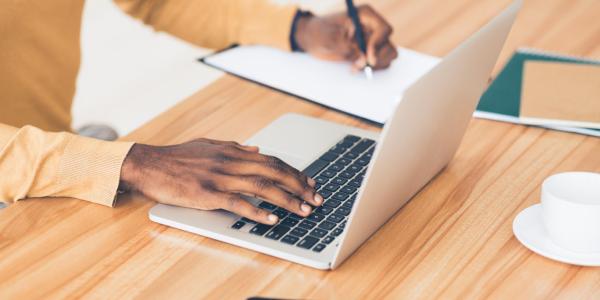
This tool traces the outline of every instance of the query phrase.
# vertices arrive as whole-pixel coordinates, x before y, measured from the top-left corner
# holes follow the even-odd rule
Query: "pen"
[[[346,0],[348,15],[352,21],[354,25],[355,29],[355,38],[362,53],[366,56],[367,52],[366,45],[362,28],[362,26],[359,19],[358,12],[352,0]],[[372,67],[367,63],[363,70],[367,78],[370,79],[372,78]]]

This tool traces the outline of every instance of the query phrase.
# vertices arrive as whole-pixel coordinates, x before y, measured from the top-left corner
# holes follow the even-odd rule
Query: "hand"
[[[321,59],[332,60],[344,60],[353,62],[353,67],[358,70],[364,68],[367,62],[375,69],[383,69],[389,67],[391,63],[398,55],[396,49],[389,39],[393,29],[370,5],[362,5],[357,7],[365,38],[367,49],[366,58],[360,50],[354,35],[355,27],[346,12],[333,14],[321,17],[313,16],[302,16],[298,21],[294,38],[299,46],[306,52]]]
[[[121,173],[121,185],[128,189],[136,190],[144,195],[161,203],[205,210],[224,209],[261,223],[274,224],[278,221],[277,216],[255,206],[244,199],[242,195],[256,196],[299,215],[308,216],[313,208],[305,202],[317,207],[323,203],[323,198],[314,191],[315,182],[297,170],[277,158],[260,154],[257,147],[243,146],[234,142],[225,142],[206,139],[198,139],[184,144],[169,146],[154,146],[135,144],[124,161]]]

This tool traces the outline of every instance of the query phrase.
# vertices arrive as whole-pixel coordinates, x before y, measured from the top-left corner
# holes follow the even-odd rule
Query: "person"
[[[2,73],[0,83],[0,202],[12,203],[21,199],[37,197],[73,197],[108,206],[115,206],[117,190],[136,191],[157,202],[205,210],[224,209],[262,223],[271,224],[278,222],[277,217],[245,201],[243,195],[257,196],[304,217],[324,201],[315,191],[315,182],[278,158],[259,154],[257,147],[201,138],[180,145],[156,146],[121,141],[111,142],[87,138],[70,133],[70,111],[80,59],[79,36],[84,0],[40,1],[26,0],[21,1],[0,1],[0,69]],[[168,0],[114,0],[122,10],[158,30],[167,32],[187,41],[204,47],[221,48],[233,43],[266,45],[292,51],[304,51],[321,59],[350,61],[357,70],[368,63],[376,69],[386,68],[398,54],[389,39],[392,28],[374,9],[363,5],[358,8],[367,43],[367,54],[363,55],[355,42],[352,22],[344,12],[317,17],[292,5],[277,5],[265,0]]]

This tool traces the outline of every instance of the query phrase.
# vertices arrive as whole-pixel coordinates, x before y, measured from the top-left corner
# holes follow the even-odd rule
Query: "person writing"
[[[277,222],[277,217],[245,201],[241,195],[254,195],[299,215],[308,216],[312,208],[321,204],[324,199],[314,191],[314,181],[277,158],[259,154],[257,148],[232,142],[200,139],[177,145],[155,146],[129,142],[111,142],[82,137],[70,133],[70,111],[80,59],[79,36],[84,0],[41,1],[25,0],[21,1],[0,1],[0,120],[0,201],[9,203],[31,197],[73,197],[108,206],[115,205],[117,190],[136,191],[157,202],[198,209],[224,209],[262,223],[272,224]],[[393,28],[369,6],[359,6],[358,11],[366,40],[367,52],[364,56],[353,38],[353,24],[345,13],[317,16],[290,5],[276,5],[264,0],[179,1],[173,0],[114,0],[122,10],[158,30],[167,32],[187,41],[204,47],[221,48],[234,43],[267,45],[287,50],[302,51],[323,59],[350,61],[357,70],[368,64],[376,69],[386,68],[397,55],[395,48],[388,39]]]

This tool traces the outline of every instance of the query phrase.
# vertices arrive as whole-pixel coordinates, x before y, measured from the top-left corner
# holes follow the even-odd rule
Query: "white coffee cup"
[[[567,172],[553,175],[549,177],[543,182],[541,195],[542,215],[544,225],[550,239],[557,245],[565,249],[576,252],[600,252],[600,174],[585,172]]]

